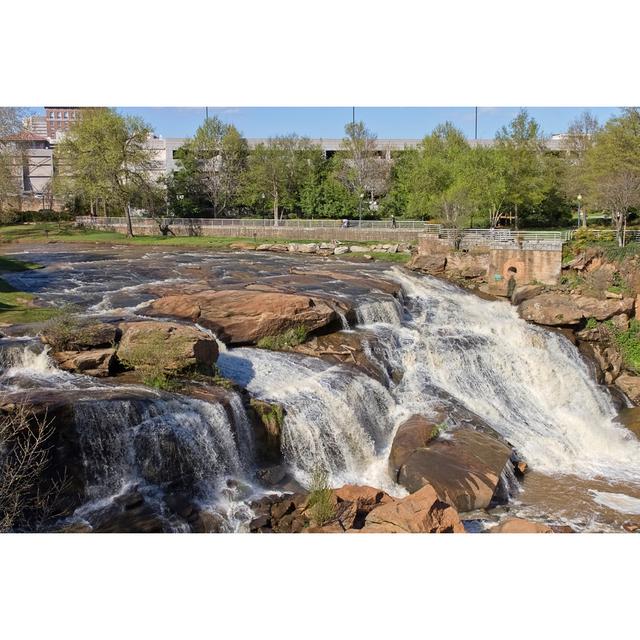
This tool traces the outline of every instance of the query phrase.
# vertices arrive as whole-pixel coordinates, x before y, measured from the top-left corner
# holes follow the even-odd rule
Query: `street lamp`
[[[581,210],[582,195],[578,193],[577,197],[578,205],[578,227],[580,227],[581,223],[581,221],[586,228],[586,216],[582,220],[582,208]]]

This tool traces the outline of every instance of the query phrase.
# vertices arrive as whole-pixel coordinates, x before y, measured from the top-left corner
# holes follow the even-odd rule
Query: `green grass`
[[[23,324],[46,321],[56,316],[60,313],[60,309],[50,308],[40,308],[33,306],[34,295],[17,290],[0,277],[0,324]]]
[[[598,325],[598,321],[594,318],[592,317],[587,320],[586,326],[585,324],[585,329],[590,330],[595,329]]]
[[[308,504],[311,516],[316,525],[321,526],[335,518],[335,506],[333,502],[332,491],[328,483],[328,473],[319,467],[314,470],[312,475]]]
[[[16,289],[0,277],[0,324],[25,324],[46,321],[58,315],[61,310],[54,308],[40,308],[35,306],[33,301],[35,296],[29,293],[23,292]],[[0,273],[16,272],[41,268],[38,264],[26,261],[22,261],[0,255]]]
[[[371,252],[371,256],[377,260],[396,263],[403,264],[407,262],[412,258],[411,254],[403,253],[399,252],[395,253],[381,252]]]
[[[280,334],[272,336],[267,336],[262,338],[258,341],[256,346],[259,348],[273,350],[285,350],[296,346],[305,342],[308,336],[308,331],[304,326],[299,325]]]
[[[30,262],[17,260],[6,256],[0,256],[0,273],[15,272],[42,268],[42,265]]]

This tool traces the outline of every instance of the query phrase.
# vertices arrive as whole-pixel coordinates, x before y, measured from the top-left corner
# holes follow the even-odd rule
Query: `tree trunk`
[[[107,216],[106,199],[103,198],[102,200],[103,214],[104,217],[108,217]]]
[[[274,226],[277,227],[279,226],[279,215],[278,208],[279,210],[278,199],[278,195],[277,190],[274,195],[273,207],[274,221]]]
[[[131,216],[130,207],[130,203],[127,203],[125,208],[125,212],[127,225],[127,237],[133,237],[133,232]]]
[[[92,197],[90,200],[90,216],[92,216],[92,218],[95,214],[94,201]]]
[[[515,207],[515,230],[518,230],[518,206],[516,202]]]

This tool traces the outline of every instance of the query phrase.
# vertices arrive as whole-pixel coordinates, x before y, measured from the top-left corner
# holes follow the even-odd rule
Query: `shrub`
[[[43,523],[58,515],[57,509],[60,495],[67,485],[66,478],[50,477],[45,486],[43,479],[50,462],[50,447],[47,443],[53,434],[52,422],[34,413],[24,404],[19,404],[10,410],[0,412],[0,532],[15,530],[37,530],[42,527]]]
[[[333,499],[333,493],[328,483],[328,475],[326,471],[320,467],[316,467],[312,475],[308,504],[310,510],[310,514],[313,520],[318,526],[322,526],[336,517],[336,511]]]
[[[69,306],[62,309],[56,317],[49,320],[45,325],[42,334],[47,344],[50,345],[53,351],[63,351],[72,349],[79,344],[91,344],[96,330],[96,325],[91,323],[77,315],[74,307]]]
[[[585,328],[589,330],[594,329],[598,326],[598,322],[595,318],[591,317],[587,321]]]
[[[140,336],[138,340],[127,348],[127,353],[126,357],[119,356],[119,360],[125,367],[134,369],[140,373],[145,384],[159,389],[170,390],[177,388],[176,375],[181,368],[175,366],[184,356],[186,346],[192,342],[189,337],[177,336],[167,339],[162,333],[154,332],[144,336]]]
[[[258,341],[256,347],[271,350],[285,350],[296,346],[305,342],[308,336],[308,331],[303,325],[299,325],[280,334],[272,336],[267,336],[262,338]]]
[[[433,427],[433,428],[430,434],[430,440],[432,440],[437,439],[445,430],[446,432],[447,427],[446,423],[440,423]]]
[[[631,320],[628,330],[622,331],[612,328],[615,341],[619,348],[623,358],[626,367],[636,373],[640,373],[640,321],[636,319]]]

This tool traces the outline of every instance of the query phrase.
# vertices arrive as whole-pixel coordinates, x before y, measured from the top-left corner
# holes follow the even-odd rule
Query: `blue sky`
[[[247,137],[266,137],[294,132],[303,135],[316,138],[342,138],[344,126],[352,117],[352,107],[209,107],[209,116],[216,115],[226,122],[232,123]],[[382,138],[420,138],[431,131],[437,124],[450,120],[470,138],[474,135],[474,107],[443,108],[439,107],[356,107],[356,120],[363,120],[369,129]],[[192,135],[204,118],[205,107],[137,107],[118,108],[121,113],[140,116],[153,127],[156,133],[166,137],[186,137]],[[539,121],[544,132],[548,135],[565,131],[569,123],[587,108],[603,122],[620,111],[615,107],[536,107],[528,109],[529,113]],[[518,111],[518,107],[480,107],[478,114],[478,138],[492,138],[500,127],[510,121]],[[34,113],[43,113],[42,108],[31,108]]]

